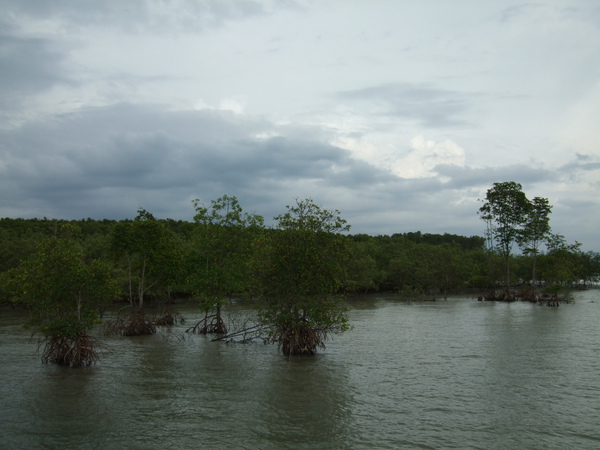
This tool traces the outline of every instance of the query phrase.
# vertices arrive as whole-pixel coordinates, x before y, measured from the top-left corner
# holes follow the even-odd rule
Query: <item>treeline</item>
[[[120,294],[117,300],[143,303],[144,298],[156,301],[169,301],[176,297],[202,297],[203,292],[209,292],[220,277],[219,291],[211,296],[253,297],[260,294],[254,262],[266,251],[259,243],[266,243],[265,235],[277,233],[277,229],[266,229],[258,223],[254,227],[244,227],[244,233],[233,236],[235,229],[226,233],[227,225],[220,226],[218,234],[208,222],[157,219],[142,209],[138,218],[118,221],[108,220],[0,219],[0,302],[16,302],[20,297],[11,292],[10,273],[35,254],[42,242],[61,233],[66,224],[78,231],[68,238],[76,240],[86,260],[102,260],[113,266],[120,280]],[[504,279],[506,268],[501,254],[490,254],[483,237],[407,232],[389,235],[346,234],[350,256],[344,263],[345,272],[341,285],[342,293],[397,292],[407,295],[447,295],[453,293],[473,292],[490,287]],[[573,285],[595,281],[600,273],[600,254],[563,246],[536,255],[537,277],[544,284]],[[515,284],[531,282],[532,256],[520,254],[510,256],[509,266]],[[217,257],[232,245],[244,250],[243,259],[227,263],[238,266],[234,277]],[[145,273],[141,273],[136,259],[147,252]],[[139,243],[131,236],[139,229]],[[134,280],[138,290],[133,292]],[[206,261],[212,257],[214,264]],[[143,286],[138,285],[144,279]]]

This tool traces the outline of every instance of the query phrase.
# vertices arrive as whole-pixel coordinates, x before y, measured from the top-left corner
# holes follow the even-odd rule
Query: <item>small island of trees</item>
[[[600,274],[600,254],[581,251],[579,243],[568,244],[563,236],[552,233],[548,219],[552,208],[546,198],[528,199],[517,182],[493,183],[478,213],[485,225],[484,237],[410,232],[387,235],[350,234],[350,227],[337,210],[323,209],[311,199],[298,200],[275,219],[276,227],[267,228],[261,215],[245,212],[236,197],[226,195],[207,204],[194,200],[194,222],[160,219],[141,208],[134,220],[102,220],[0,219],[0,302],[30,310],[29,327],[39,335],[43,361],[75,367],[93,364],[98,358],[101,345],[89,331],[100,323],[105,308],[119,308],[118,317],[104,323],[104,331],[125,336],[153,334],[159,326],[169,326],[182,319],[175,309],[174,300],[196,302],[204,317],[188,331],[215,336],[214,340],[258,339],[277,345],[284,355],[311,355],[324,347],[329,336],[350,329],[344,298],[355,293],[393,292],[409,300],[430,300],[458,293],[470,293],[479,299],[513,301],[518,299],[547,304],[558,302],[558,291],[590,283]],[[232,297],[245,302],[257,313],[242,326],[225,323],[222,311]],[[147,304],[163,306],[161,315],[149,315],[146,310]]]

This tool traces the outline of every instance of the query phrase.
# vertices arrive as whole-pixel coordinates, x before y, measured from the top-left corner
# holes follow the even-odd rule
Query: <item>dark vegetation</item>
[[[598,267],[599,255],[593,252],[584,253],[580,251],[581,243],[568,244],[563,235],[553,233],[550,224],[550,215],[553,207],[546,198],[538,197],[529,200],[518,182],[496,182],[487,192],[478,214],[485,224],[485,248],[489,279],[482,283],[482,292],[480,299],[511,301],[521,299],[537,303],[545,303],[551,306],[559,306],[561,290],[568,285],[580,287],[597,278],[599,273]],[[516,244],[522,252],[518,257],[513,257],[513,248]],[[497,288],[501,283],[502,287],[499,293]],[[520,285],[516,290],[515,283]]]
[[[134,220],[104,220],[0,219],[0,302],[27,307],[31,312],[30,328],[41,337],[42,360],[70,366],[85,366],[97,361],[99,344],[88,333],[109,306],[121,304],[119,317],[104,324],[105,332],[126,336],[153,334],[159,326],[168,326],[183,319],[176,311],[176,299],[196,302],[205,317],[188,331],[215,335],[214,340],[263,341],[277,344],[284,354],[311,354],[324,347],[328,336],[349,329],[347,314],[340,301],[347,293],[395,292],[410,300],[432,300],[456,293],[470,293],[482,300],[523,300],[556,305],[564,288],[584,286],[600,275],[600,254],[580,251],[579,243],[568,244],[562,236],[551,233],[548,219],[551,209],[547,199],[528,200],[517,183],[494,183],[479,213],[485,225],[484,237],[411,232],[374,236],[349,233],[349,227],[337,211],[325,210],[308,199],[287,207],[287,212],[275,218],[276,227],[266,228],[260,215],[245,213],[235,197],[224,196],[206,205],[194,200],[194,222],[155,218],[151,213],[141,208]],[[222,311],[232,297],[253,306],[257,313],[252,318],[226,323]],[[146,305],[160,305],[165,314],[149,316]],[[517,255],[512,251],[513,243],[522,250]]]

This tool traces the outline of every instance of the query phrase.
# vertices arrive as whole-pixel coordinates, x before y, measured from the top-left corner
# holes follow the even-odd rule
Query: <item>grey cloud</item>
[[[467,96],[459,92],[440,89],[426,84],[404,83],[392,83],[360,89],[339,92],[336,97],[343,100],[364,103],[369,108],[374,109],[376,113],[415,120],[427,127],[461,127],[470,126],[469,122],[463,120],[460,116],[468,110]]]
[[[596,172],[600,170],[600,160],[596,155],[578,154],[577,152],[572,160],[558,168],[557,172],[561,180],[570,183],[575,182],[579,182],[585,178],[590,179],[590,172]],[[596,180],[594,181],[590,181],[590,184],[596,187],[600,187],[600,182]]]
[[[221,26],[229,21],[242,20],[267,13],[262,2],[251,0],[243,0],[232,2],[225,2],[218,0],[197,1],[193,0],[182,0],[165,6],[162,2],[156,2],[145,0],[105,0],[101,1],[85,0],[74,1],[68,0],[32,0],[15,2],[10,0],[0,0],[0,7],[18,20],[45,20],[51,18],[59,22],[64,29],[75,30],[87,27],[110,27],[124,33],[138,33],[147,32],[158,33],[189,32],[193,33],[202,32],[207,29]]]
[[[404,179],[397,178],[385,184],[360,190],[356,198],[356,204],[354,208],[350,208],[353,228],[353,232],[364,232],[370,234],[389,234],[420,230],[424,232],[439,233],[447,232],[468,235],[481,234],[481,227],[476,213],[478,205],[474,202],[455,203],[461,197],[460,190],[443,183],[438,178]]]
[[[436,14],[416,1],[409,9],[430,26],[404,27],[392,36],[379,40],[402,8],[355,4],[339,14],[321,2],[266,1],[34,0],[0,0],[0,215],[116,218],[131,217],[141,205],[161,217],[191,218],[191,198],[207,201],[224,194],[237,195],[242,204],[269,219],[297,197],[310,196],[325,207],[339,208],[357,232],[388,233],[407,231],[480,232],[475,198],[495,181],[515,180],[549,198],[558,207],[594,197],[599,159],[581,155],[560,168],[549,153],[542,166],[523,163],[544,154],[543,141],[594,153],[595,128],[586,121],[597,108],[593,80],[599,11],[595,1],[565,2],[506,13],[510,23],[498,24],[499,16],[510,5],[477,8],[452,6],[447,14]],[[403,180],[384,168],[359,160],[359,155],[381,165],[395,147],[402,158],[402,144],[418,134],[427,140],[451,141],[465,150],[465,161],[493,165],[524,162],[519,165],[500,167],[437,166],[438,177]],[[174,111],[183,104],[222,104],[240,98],[247,114],[263,114],[286,126],[265,119],[216,110]],[[590,215],[585,224],[597,222],[587,211],[568,211],[565,221],[578,234],[574,213]],[[353,154],[329,144],[354,136]],[[124,100],[173,103],[164,106],[124,103],[89,107]],[[417,44],[419,56],[398,53],[398,48]],[[362,85],[368,73],[390,83]],[[263,52],[285,44],[287,50],[275,58]],[[411,68],[410,82],[394,82],[406,67]],[[129,33],[122,49],[114,38]],[[363,64],[365,53],[381,65]],[[52,101],[65,115],[51,115]],[[351,72],[341,62],[358,62]],[[427,167],[426,154],[413,154]],[[519,152],[500,147],[509,141]],[[318,49],[306,51],[319,36]],[[181,35],[217,31],[209,36]],[[297,15],[282,11],[297,7]],[[597,241],[597,231],[587,234]],[[432,60],[439,70],[431,72]]]
[[[591,155],[583,154],[576,153],[574,160],[562,166],[561,172],[569,173],[581,171],[594,171],[600,169],[600,162],[597,157]]]
[[[57,84],[70,82],[62,73],[62,64],[65,56],[63,52],[56,49],[52,41],[45,39],[20,36],[13,27],[8,26],[0,34],[0,108],[5,111],[20,105],[28,97],[39,93]]]
[[[352,157],[349,152],[308,136],[321,136],[303,128],[301,133],[293,126],[277,126],[267,121],[219,111],[172,111],[158,106],[122,104],[94,108],[28,123],[18,128],[0,130],[0,190],[4,195],[0,208],[0,216],[80,218],[86,217],[119,219],[134,216],[137,209],[142,206],[160,217],[191,220],[194,212],[190,201],[195,197],[207,202],[224,194],[237,196],[244,208],[262,215],[269,221],[295,198],[311,197],[324,207],[339,209],[352,226],[354,233],[387,234],[417,230],[436,233],[481,234],[482,227],[477,215],[478,204],[475,199],[463,200],[497,181],[514,180],[522,183],[527,193],[531,186],[556,182],[559,173],[539,167],[524,165],[476,168],[440,164],[433,169],[440,176],[417,179],[404,179]],[[571,211],[568,200],[557,201],[551,198],[557,210]],[[595,158],[580,154],[576,165],[595,164]],[[257,138],[265,135],[275,135],[270,138]]]
[[[353,233],[390,234],[417,230],[436,233],[481,234],[482,226],[477,215],[478,204],[474,198],[464,202],[465,193],[481,190],[496,181],[511,180],[522,182],[527,191],[530,185],[556,180],[556,173],[544,169],[521,165],[492,168],[466,168],[442,164],[434,169],[440,176],[412,180],[398,177],[389,172],[352,158],[349,152],[316,139],[304,129],[303,138],[294,126],[280,127],[263,120],[217,111],[172,111],[158,106],[118,104],[107,107],[88,109],[26,124],[18,128],[0,130],[0,190],[4,196],[0,208],[0,216],[117,219],[135,216],[136,209],[143,207],[160,217],[189,220],[193,217],[192,198],[207,202],[224,194],[236,195],[244,208],[263,215],[268,223],[297,197],[311,197],[324,207],[339,209],[352,226]],[[550,199],[565,211],[569,207]],[[591,163],[586,157],[580,157],[580,162]],[[257,138],[269,134],[276,137]]]
[[[455,189],[460,189],[478,186],[491,186],[492,183],[502,181],[515,181],[523,183],[536,183],[556,179],[557,172],[538,167],[522,164],[518,164],[505,166],[476,168],[464,167],[448,164],[436,165],[433,170],[441,176],[451,178],[446,184]]]
[[[125,206],[140,202],[132,199],[147,199],[171,215],[181,217],[182,211],[173,207],[196,197],[215,198],[225,193],[251,199],[256,203],[272,203],[286,194],[290,199],[319,186],[351,190],[374,183],[389,183],[394,177],[363,162],[352,159],[346,151],[321,142],[282,136],[264,139],[254,137],[266,131],[277,132],[277,127],[264,121],[209,110],[174,112],[154,106],[147,107],[118,104],[59,116],[49,120],[28,123],[20,128],[0,131],[0,140],[4,143],[0,155],[1,186],[4,192],[10,193],[4,205],[5,211],[20,204],[35,215],[70,217],[101,217],[118,218]],[[109,195],[115,196],[112,206],[108,199]]]

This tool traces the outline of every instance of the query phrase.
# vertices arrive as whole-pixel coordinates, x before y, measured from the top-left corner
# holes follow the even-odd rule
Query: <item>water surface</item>
[[[210,449],[355,448],[600,448],[600,420],[600,291],[592,290],[576,293],[576,303],[553,308],[521,303],[478,302],[469,298],[450,298],[446,301],[411,303],[396,301],[394,297],[370,296],[352,301],[350,314],[353,330],[332,340],[325,351],[314,357],[284,357],[271,345],[214,343],[202,336],[186,335],[183,330],[201,317],[193,307],[181,307],[187,323],[148,337],[105,339],[112,349],[94,368],[73,369],[41,364],[36,345],[22,327],[24,313],[3,308],[0,314],[0,448],[206,448]]]

